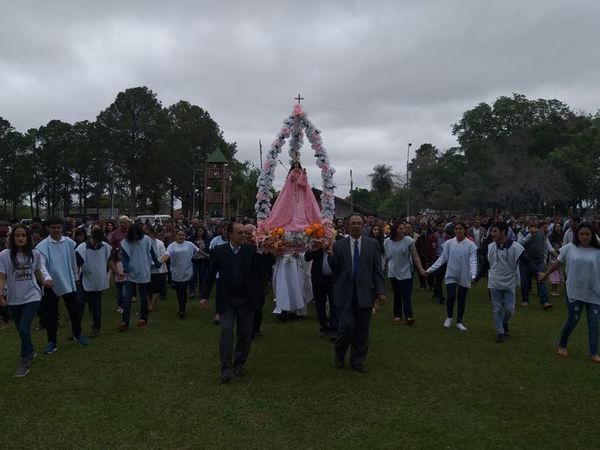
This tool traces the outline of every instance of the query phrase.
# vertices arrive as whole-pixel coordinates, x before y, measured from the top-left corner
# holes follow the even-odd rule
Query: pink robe
[[[308,184],[307,177],[303,170],[299,169],[293,169],[288,175],[284,185],[273,206],[270,216],[262,223],[270,228],[279,227],[283,227],[285,231],[304,231],[305,228],[315,223],[321,223],[320,209],[313,193]]]

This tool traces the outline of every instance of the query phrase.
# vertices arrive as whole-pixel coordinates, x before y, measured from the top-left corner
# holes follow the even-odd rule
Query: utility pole
[[[411,145],[412,147],[412,143],[408,143],[407,154],[406,174],[407,178],[406,185],[406,189],[407,193],[406,194],[407,198],[406,202],[407,212],[406,210],[407,217],[407,221],[409,221],[410,215],[409,211],[409,207],[410,201],[409,202],[410,194],[410,187],[409,172],[410,150]]]

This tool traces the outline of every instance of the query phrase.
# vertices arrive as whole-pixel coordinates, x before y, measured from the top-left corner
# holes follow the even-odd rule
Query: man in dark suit
[[[208,308],[208,300],[213,285],[216,279],[217,285],[216,312],[220,315],[220,325],[221,329],[220,346],[221,368],[220,377],[222,382],[227,383],[231,381],[232,374],[241,377],[245,375],[244,365],[249,354],[252,337],[254,313],[260,302],[259,296],[258,275],[261,266],[259,262],[255,247],[246,243],[243,224],[239,223],[229,223],[228,228],[230,239],[228,243],[218,246],[211,252],[210,263],[200,295],[200,307]],[[234,350],[234,330],[235,322],[237,322],[237,337]],[[219,278],[215,279],[218,272]]]
[[[350,360],[351,369],[361,373],[365,373],[364,365],[369,345],[369,329],[373,306],[376,300],[381,304],[385,302],[385,286],[379,245],[377,241],[363,235],[364,219],[361,214],[353,214],[348,218],[349,236],[336,242],[328,252],[329,256],[328,260],[333,272],[334,282],[333,300],[340,319],[338,334],[335,344],[335,363],[338,368],[344,367],[347,349],[351,345]]]
[[[333,273],[329,264],[327,254],[322,248],[317,250],[305,253],[305,260],[308,262],[312,261],[311,272],[311,278],[313,293],[313,298],[315,302],[316,310],[320,328],[320,333],[325,336],[327,335],[334,339],[337,334],[338,323],[338,319],[333,302]],[[327,316],[326,307],[329,303],[329,319]]]

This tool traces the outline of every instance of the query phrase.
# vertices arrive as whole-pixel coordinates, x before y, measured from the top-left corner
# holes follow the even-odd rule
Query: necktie
[[[358,239],[354,241],[353,270],[353,280],[355,283],[358,279],[360,270],[360,252],[358,243]]]

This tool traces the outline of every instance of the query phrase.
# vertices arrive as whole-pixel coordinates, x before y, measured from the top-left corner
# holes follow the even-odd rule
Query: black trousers
[[[173,285],[175,289],[180,313],[184,313],[186,311],[187,297],[187,292],[189,284],[189,281],[185,281],[181,282],[177,281],[172,281]]]
[[[226,311],[220,315],[220,324],[221,332],[219,350],[220,348],[221,366],[221,376],[229,378],[232,374],[232,369],[242,368],[246,361],[249,354],[252,340],[254,314],[254,310],[249,308],[249,300],[242,301],[239,299],[230,304]],[[234,338],[234,328],[237,327],[235,339]]]
[[[360,308],[356,298],[356,287],[353,295],[352,303],[350,308],[337,308],[340,322],[338,332],[335,343],[336,358],[343,360],[349,347],[351,347],[350,356],[350,365],[353,367],[362,367],[366,358],[369,346],[369,336],[370,322],[372,314],[372,307]]]
[[[47,331],[48,342],[57,342],[57,338],[58,306],[59,298],[52,289],[46,288],[43,296],[41,302],[43,306],[44,316],[43,322]],[[78,337],[81,333],[81,321],[80,310],[78,304],[76,291],[62,295],[66,307],[69,315],[73,336]]]
[[[313,282],[313,293],[318,321],[319,321],[320,331],[327,331],[336,332],[339,324],[338,316],[334,305],[333,304],[333,281],[331,277],[325,277]],[[327,311],[326,306],[329,302],[329,319],[327,316]]]

